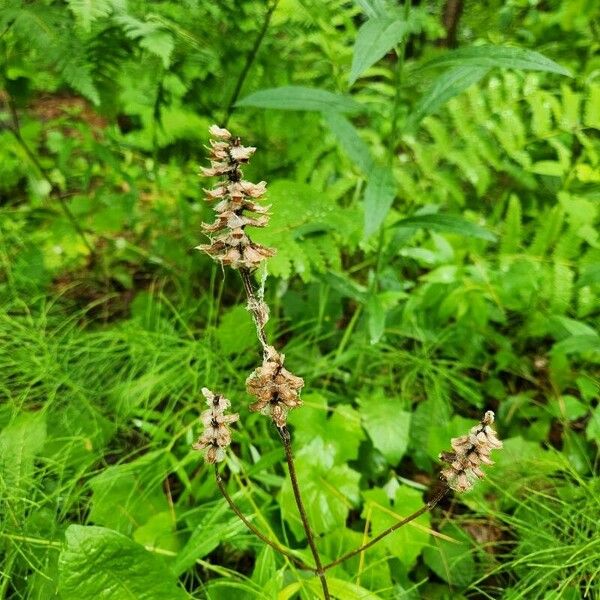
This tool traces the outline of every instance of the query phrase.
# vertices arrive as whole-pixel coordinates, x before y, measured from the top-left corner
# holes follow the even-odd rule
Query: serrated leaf
[[[538,52],[522,48],[487,44],[488,45],[466,47],[447,52],[421,65],[423,69],[434,67],[476,67],[491,68],[498,67],[514,69],[549,72],[572,77],[570,71]]]
[[[89,31],[93,22],[101,18],[109,16],[113,7],[113,0],[67,0],[70,9],[85,31]]]
[[[457,234],[482,239],[493,242],[496,241],[496,236],[486,229],[462,218],[458,216],[445,214],[436,214],[430,214],[418,215],[403,219],[393,224],[393,228],[409,228],[416,229],[423,228],[441,232]]]
[[[410,21],[399,19],[395,17],[376,17],[368,20],[361,26],[358,32],[355,43],[351,69],[349,77],[349,84],[353,85],[364,72],[384,56],[405,38],[414,28],[414,24]]]
[[[177,585],[175,576],[171,573],[163,559],[149,552],[122,534],[100,527],[72,525],[66,531],[66,546],[59,556],[59,589],[61,600],[80,600],[84,598],[101,598],[105,600],[184,600],[189,596]]]
[[[412,129],[426,116],[433,113],[450,99],[459,94],[482,79],[489,71],[488,67],[459,66],[445,72],[438,77],[424,95],[420,98],[406,122],[406,129]]]
[[[375,488],[362,492],[365,502],[362,513],[362,517],[370,521],[372,534],[374,536],[421,508],[424,502],[420,492],[403,485],[396,490],[393,505],[391,504],[386,491],[381,488]],[[423,549],[427,546],[430,535],[428,531],[431,519],[430,513],[426,512],[413,521],[384,538],[382,542],[393,555],[407,568],[412,566]]]
[[[358,503],[360,474],[344,464],[334,465],[334,454],[321,438],[316,438],[308,445],[303,447],[296,453],[295,460],[298,478],[301,482],[302,495],[312,529],[317,535],[344,526],[350,509]],[[283,516],[298,539],[304,539],[304,532],[296,506],[289,477],[283,483],[279,500]]]
[[[260,90],[249,95],[237,102],[236,107],[253,107],[269,109],[306,111],[356,113],[364,109],[361,105],[348,96],[340,95],[323,89],[298,86],[283,86],[283,87]]]
[[[215,333],[215,336],[222,350],[228,355],[238,354],[255,346],[256,342],[255,338],[255,327],[248,311],[242,306],[236,306],[226,311],[221,317],[219,325]]]
[[[373,169],[369,176],[364,196],[364,232],[365,238],[368,238],[376,232],[382,224],[390,209],[396,193],[396,186],[393,175],[389,167],[378,165]]]
[[[408,447],[411,418],[411,413],[400,409],[399,399],[386,396],[381,392],[376,392],[360,400],[360,413],[363,424],[375,448],[379,450],[391,465],[396,465],[405,453]]]
[[[323,115],[323,120],[333,133],[348,156],[365,174],[368,174],[373,164],[373,159],[367,145],[360,136],[355,128],[342,114],[333,112],[325,112]]]

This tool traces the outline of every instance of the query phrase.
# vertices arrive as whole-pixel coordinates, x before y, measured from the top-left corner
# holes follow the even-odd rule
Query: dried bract
[[[226,414],[225,412],[230,406],[230,401],[222,395],[215,394],[206,388],[202,388],[202,392],[207,401],[209,409],[203,412],[200,418],[204,427],[204,431],[198,440],[193,446],[194,449],[202,451],[207,462],[213,464],[222,461],[225,457],[225,449],[231,444],[231,436],[229,425],[240,419],[238,414]]]
[[[241,146],[239,138],[234,138],[228,130],[212,125],[209,130],[212,136],[210,151],[211,167],[201,169],[204,176],[221,176],[225,178],[215,189],[205,190],[207,201],[221,200],[215,206],[216,220],[210,224],[203,224],[203,229],[211,238],[211,243],[197,246],[199,250],[204,251],[221,264],[230,266],[235,269],[244,268],[254,270],[265,260],[275,254],[274,250],[252,241],[245,232],[246,227],[265,227],[269,220],[268,208],[253,201],[262,197],[266,190],[266,182],[256,184],[242,179],[241,165],[247,163],[257,148]],[[246,212],[254,213],[259,216],[248,216]]]
[[[294,375],[283,366],[285,356],[277,352],[272,346],[267,346],[267,356],[260,367],[255,370],[246,380],[247,392],[256,397],[257,401],[250,405],[250,410],[266,414],[272,418],[277,427],[281,428],[286,425],[288,412],[302,404],[299,395],[300,391],[304,384],[303,379]]]
[[[481,422],[472,428],[468,434],[451,440],[453,452],[444,452],[440,454],[440,459],[448,465],[441,472],[441,476],[447,483],[450,488],[459,492],[464,492],[472,489],[476,481],[486,475],[480,468],[482,464],[489,465],[495,464],[490,459],[490,451],[502,448],[502,443],[497,437],[496,432],[490,427],[494,421],[494,415],[493,411],[487,411]]]

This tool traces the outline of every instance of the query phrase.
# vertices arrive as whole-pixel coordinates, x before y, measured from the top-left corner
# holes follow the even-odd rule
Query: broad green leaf
[[[411,413],[399,409],[400,404],[398,399],[387,396],[379,391],[368,395],[360,400],[360,412],[364,427],[372,441],[373,445],[381,452],[391,465],[396,465],[405,453],[408,446],[411,417]]]
[[[236,306],[225,312],[221,318],[215,336],[222,350],[228,355],[238,354],[256,346],[255,333],[255,327],[251,316],[244,306]]]
[[[355,42],[351,71],[349,77],[349,84],[353,85],[360,76],[371,66],[383,57],[405,38],[414,28],[414,24],[409,21],[403,20],[391,16],[371,18],[360,27]]]
[[[400,220],[391,226],[395,228],[428,229],[441,232],[452,233],[482,239],[489,241],[496,241],[496,236],[486,229],[458,216],[445,214],[436,214],[430,214],[418,215]]]
[[[577,281],[577,287],[587,286],[596,284],[600,284],[600,265],[591,265],[585,268]]]
[[[354,583],[331,577],[328,577],[327,581],[329,590],[332,596],[340,600],[382,600],[382,597]],[[308,585],[316,595],[322,595],[322,588],[318,579],[312,579],[308,581]]]
[[[334,464],[342,464],[350,460],[355,460],[358,456],[360,442],[365,438],[358,412],[348,404],[337,404],[329,409],[326,399],[318,393],[303,394],[303,411],[291,411],[288,421],[294,426],[294,439],[299,448],[310,444],[317,437],[322,439],[327,450],[333,452]]]
[[[418,101],[412,112],[407,119],[406,128],[408,130],[412,129],[426,116],[433,113],[450,99],[467,89],[482,79],[489,71],[488,67],[459,66],[444,72],[436,79],[432,85]]]
[[[162,479],[167,469],[165,461],[166,455],[160,451],[146,455],[130,463],[108,467],[98,475],[90,480],[89,484],[93,492],[89,518],[94,524],[103,525],[128,534],[145,524],[153,515],[169,511],[168,503],[162,488]]]
[[[583,352],[600,352],[600,336],[596,335],[577,335],[566,338],[553,346],[552,351],[554,353],[560,353],[569,354]]]
[[[373,160],[369,148],[360,136],[355,128],[342,114],[334,112],[324,112],[323,117],[324,121],[333,133],[348,156],[359,168],[363,173],[368,174],[373,164]]]
[[[600,404],[593,409],[591,417],[586,428],[586,438],[589,440],[593,440],[600,443]]]
[[[277,88],[273,88],[257,91],[237,102],[236,107],[253,107],[270,109],[306,111],[354,113],[364,110],[362,106],[348,96],[340,95],[323,89],[298,86],[285,86]]]
[[[301,487],[303,500],[307,510],[309,521],[315,533],[320,534],[344,526],[349,512],[359,501],[359,490],[358,483],[361,475],[346,465],[334,465],[334,455],[321,438],[315,438],[311,444],[303,447],[296,453],[295,460],[298,477]],[[304,539],[304,533],[296,506],[289,477],[284,480],[279,500],[284,518],[289,524],[297,539]]]
[[[388,13],[389,9],[389,4],[388,0],[355,0],[356,4],[360,6],[363,11],[369,18],[376,17],[380,17],[384,16]]]
[[[42,450],[46,437],[46,423],[44,415],[40,413],[29,413],[23,412],[11,423],[2,429],[0,433],[0,497],[6,498],[24,492],[31,484],[31,478],[33,474],[35,456]]]
[[[66,546],[59,556],[59,590],[61,600],[81,600],[85,598],[101,598],[105,600],[184,600],[189,597],[177,584],[175,576],[171,573],[163,559],[149,552],[122,534],[100,527],[70,525],[66,532]]]
[[[386,491],[381,488],[374,488],[363,492],[365,502],[361,516],[371,522],[372,535],[376,535],[421,508],[424,502],[421,493],[412,488],[405,486],[400,486],[395,493],[393,504],[391,504]],[[391,554],[398,558],[406,568],[411,567],[423,549],[428,543],[429,538],[430,514],[426,512],[416,519],[387,536],[381,543],[385,545]]]
[[[480,46],[472,46],[449,51],[421,65],[423,69],[434,67],[475,67],[492,68],[496,67],[536,71],[550,72],[571,77],[570,71],[538,52],[522,48],[496,45],[484,45]]]
[[[368,238],[377,231],[383,222],[389,211],[393,202],[396,192],[396,187],[393,175],[388,166],[377,165],[372,170],[369,176],[364,196],[364,232],[365,238]]]
[[[460,588],[465,587],[475,578],[475,561],[472,554],[472,543],[468,535],[455,524],[446,524],[439,532],[455,541],[434,537],[432,544],[424,549],[423,553],[424,563],[449,584]]]

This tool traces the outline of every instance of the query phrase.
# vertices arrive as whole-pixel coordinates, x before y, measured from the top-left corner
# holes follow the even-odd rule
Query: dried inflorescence
[[[229,400],[223,396],[212,392],[208,388],[203,388],[202,392],[210,408],[202,413],[200,418],[204,426],[204,431],[198,440],[193,446],[194,449],[202,451],[207,462],[213,464],[222,461],[225,457],[225,449],[231,444],[231,434],[228,426],[239,419],[239,414],[225,414],[225,412],[231,405]]]
[[[275,254],[274,250],[252,241],[245,232],[246,226],[263,227],[267,225],[269,218],[268,208],[254,201],[262,197],[267,189],[264,181],[256,184],[242,179],[241,165],[249,161],[257,148],[241,146],[240,138],[236,138],[226,129],[213,125],[209,130],[214,139],[210,140],[211,167],[202,169],[204,176],[221,176],[225,178],[213,189],[205,191],[208,202],[218,201],[214,208],[217,218],[212,224],[203,224],[203,229],[211,238],[211,243],[196,247],[208,254],[223,265],[228,265],[235,269],[244,268],[254,270],[265,260]],[[248,211],[256,216],[247,216]]]
[[[304,384],[304,380],[294,375],[283,366],[285,356],[279,353],[271,346],[266,347],[266,356],[261,367],[257,368],[246,380],[247,392],[256,397],[257,401],[250,405],[250,410],[260,412],[271,417],[278,428],[282,428],[286,425],[288,412],[302,404],[299,395],[300,391]]]
[[[468,434],[451,440],[453,452],[442,452],[439,459],[448,464],[441,472],[441,476],[447,483],[450,488],[459,492],[470,491],[477,480],[484,477],[484,473],[480,468],[482,464],[489,465],[495,464],[490,459],[490,452],[503,446],[502,442],[497,438],[496,433],[491,427],[494,420],[494,415],[493,411],[487,411],[481,422],[472,428]]]

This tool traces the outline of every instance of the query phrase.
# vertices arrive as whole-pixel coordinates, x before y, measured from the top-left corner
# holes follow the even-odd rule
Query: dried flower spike
[[[223,396],[212,392],[206,388],[202,388],[202,392],[207,401],[209,409],[203,412],[200,418],[204,427],[204,431],[198,440],[193,446],[194,449],[202,451],[207,462],[212,464],[223,461],[225,457],[225,449],[231,444],[231,437],[229,425],[239,419],[239,414],[225,414],[225,412],[230,406],[230,401]]]
[[[203,229],[211,238],[211,243],[198,246],[197,249],[205,252],[223,265],[228,265],[235,269],[244,268],[254,270],[265,260],[275,254],[274,250],[252,241],[245,232],[246,226],[265,227],[269,220],[268,208],[253,201],[263,196],[266,190],[266,182],[256,184],[242,179],[241,165],[247,163],[257,148],[241,146],[240,138],[236,138],[226,129],[213,125],[209,129],[212,136],[210,149],[211,167],[202,169],[204,176],[221,176],[225,178],[214,189],[206,190],[206,201],[220,200],[214,208],[217,219],[211,224],[203,224]],[[248,216],[246,212],[254,213],[258,216]]]
[[[270,416],[278,428],[286,426],[288,412],[302,404],[299,393],[304,384],[304,380],[294,375],[283,366],[285,356],[277,352],[273,346],[266,346],[266,356],[261,367],[257,368],[246,380],[247,392],[256,397],[257,401],[250,405],[250,410]]]
[[[490,459],[490,452],[503,446],[502,442],[497,438],[496,433],[491,427],[494,420],[494,415],[493,411],[487,411],[481,422],[472,428],[468,434],[451,440],[453,452],[444,452],[440,454],[439,458],[448,465],[441,472],[441,476],[447,483],[450,488],[459,492],[463,492],[471,490],[478,479],[482,478],[486,475],[480,468],[482,464],[489,465],[495,464]]]

